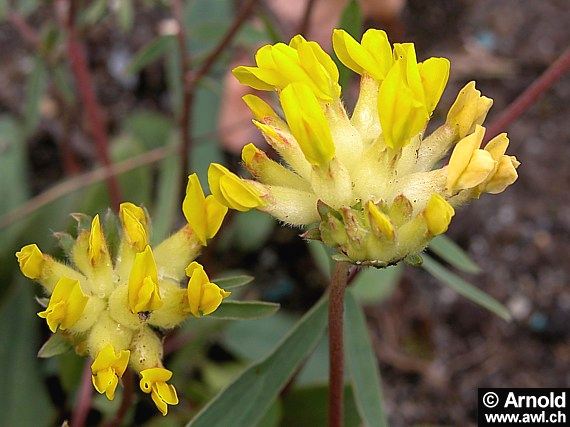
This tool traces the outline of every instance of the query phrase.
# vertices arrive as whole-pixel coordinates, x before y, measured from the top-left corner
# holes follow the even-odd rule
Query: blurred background
[[[69,352],[46,360],[35,356],[50,332],[35,314],[40,289],[20,275],[14,254],[22,245],[34,242],[45,252],[64,258],[53,232],[75,230],[71,212],[102,213],[119,198],[146,205],[153,218],[153,241],[159,241],[183,222],[180,207],[182,176],[194,169],[206,185],[205,173],[210,162],[222,162],[239,172],[239,149],[248,142],[263,145],[240,98],[247,92],[228,73],[234,64],[251,64],[253,52],[263,44],[284,40],[299,32],[329,48],[331,29],[341,26],[356,34],[369,27],[386,29],[391,41],[414,41],[420,59],[446,55],[452,62],[450,81],[431,123],[440,124],[460,88],[471,79],[495,103],[487,119],[488,124],[566,50],[570,41],[570,8],[567,0],[360,0],[256,0],[104,0],[78,1],[0,0],[0,327],[0,426],[60,425],[73,411],[84,360]],[[364,272],[354,283],[364,304],[383,383],[384,405],[393,426],[475,424],[477,387],[567,387],[570,382],[570,296],[567,285],[570,278],[570,124],[570,79],[567,74],[507,129],[512,143],[508,151],[522,161],[518,182],[501,195],[483,197],[456,215],[448,234],[468,255],[469,259],[447,241],[435,253],[443,263],[464,259],[455,272],[508,306],[514,319],[510,324],[464,299],[423,270],[404,266]],[[263,321],[226,322],[210,320],[190,321],[166,341],[167,361],[183,400],[166,418],[157,417],[151,401],[139,393],[125,420],[126,425],[180,426],[249,363],[265,355],[301,314],[314,304],[326,286],[329,266],[324,248],[297,238],[298,231],[281,227],[266,215],[251,212],[229,216],[220,235],[200,258],[211,275],[238,269],[257,278],[239,298],[257,298],[281,303],[280,313]],[[296,379],[266,417],[264,426],[324,426],[327,371],[326,343],[321,343]],[[87,424],[96,426],[111,419],[121,402],[95,395]],[[352,107],[358,86],[356,75],[343,80],[346,103]],[[180,142],[188,143],[188,170],[182,173]],[[353,403],[347,406],[351,426],[359,423]]]

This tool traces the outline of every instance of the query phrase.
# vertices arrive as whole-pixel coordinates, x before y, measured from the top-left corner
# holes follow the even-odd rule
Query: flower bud
[[[159,290],[158,281],[157,268],[150,246],[147,246],[144,251],[137,254],[135,258],[129,278],[128,285],[128,304],[132,313],[137,313],[151,311],[160,307],[162,303]]]
[[[36,244],[30,244],[23,247],[16,255],[22,273],[27,277],[31,279],[36,279],[40,278],[45,261],[42,253]]]
[[[370,222],[372,226],[372,229],[378,237],[383,237],[389,240],[394,240],[394,228],[390,220],[389,216],[384,213],[370,200],[367,204],[367,208]]]
[[[91,229],[89,234],[88,247],[88,253],[91,265],[96,266],[100,264],[108,254],[107,246],[103,232],[100,224],[99,215],[97,215],[92,219]]]
[[[424,211],[424,217],[425,217],[428,229],[431,235],[434,236],[445,233],[447,230],[452,218],[455,213],[454,209],[444,198],[437,194],[432,194],[428,202]]]

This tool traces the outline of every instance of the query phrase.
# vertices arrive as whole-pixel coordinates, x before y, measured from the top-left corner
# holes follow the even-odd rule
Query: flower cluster
[[[141,375],[140,388],[151,397],[163,415],[167,414],[167,405],[178,404],[176,389],[168,382],[173,374],[162,365],[162,341],[155,331],[173,328],[191,315],[197,317],[212,313],[229,294],[210,281],[202,266],[193,260],[219,229],[228,209],[211,196],[205,197],[196,174],[190,176],[183,208],[188,224],[154,248],[149,245],[150,227],[148,215],[144,209],[131,203],[122,203],[120,207],[121,239],[114,257],[98,215],[84,228],[80,226],[77,238],[70,247],[69,254],[73,266],[64,264],[41,252],[35,243],[25,246],[16,255],[23,275],[42,284],[49,297],[48,305],[38,315],[46,320],[51,331],[62,335],[72,343],[78,353],[91,356],[94,360],[91,366],[93,384],[96,390],[112,400],[120,380],[128,365]]]
[[[413,43],[390,44],[384,31],[372,29],[365,32],[360,43],[342,29],[333,32],[333,46],[339,61],[361,76],[359,96],[352,115],[348,115],[340,98],[339,73],[334,61],[317,43],[295,36],[288,45],[281,43],[261,47],[255,56],[256,66],[239,66],[233,72],[240,82],[256,89],[277,92],[283,115],[278,115],[270,105],[255,95],[247,95],[243,98],[254,116],[254,123],[274,150],[281,156],[286,165],[276,162],[252,144],[244,146],[241,159],[255,180],[243,180],[218,164],[210,165],[209,183],[213,196],[227,207],[243,211],[254,208],[267,212],[283,222],[296,226],[315,226],[304,233],[307,238],[319,239],[340,252],[337,258],[357,263],[386,266],[422,251],[431,238],[446,231],[457,207],[485,193],[499,193],[516,180],[519,163],[516,158],[505,154],[509,141],[505,133],[481,147],[486,129],[481,126],[493,101],[482,95],[471,81],[462,89],[448,113],[445,123],[428,136],[424,135],[429,120],[447,84],[450,67],[448,59],[432,57],[418,63]]]

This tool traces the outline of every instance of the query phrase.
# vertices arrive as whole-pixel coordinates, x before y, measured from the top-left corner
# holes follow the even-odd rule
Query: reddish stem
[[[307,33],[310,28],[310,21],[315,4],[317,0],[307,0],[306,6],[299,26],[297,32],[302,35],[307,35]]]
[[[89,413],[91,406],[92,393],[91,376],[90,360],[87,359],[84,366],[81,383],[79,388],[75,406],[72,415],[72,423],[73,427],[83,427],[86,423],[87,417]]]
[[[487,131],[485,137],[486,142],[501,132],[505,131],[509,125],[515,121],[529,108],[534,104],[539,97],[543,94],[570,70],[570,48],[567,48],[561,56],[544,71],[542,75],[538,78],[521,94],[492,122]]]
[[[342,262],[337,262],[335,266],[335,270],[331,279],[328,313],[329,355],[329,427],[341,427],[343,423],[343,405],[344,401],[343,397],[344,387],[344,360],[343,327],[344,299],[345,291],[348,281],[350,264]]]
[[[95,92],[92,76],[89,69],[87,60],[86,49],[80,38],[79,32],[75,26],[75,6],[73,0],[60,0],[62,7],[67,8],[67,17],[62,20],[67,33],[67,49],[72,73],[73,73],[76,87],[83,105],[84,119],[86,122],[92,138],[95,143],[96,151],[99,159],[103,165],[110,166],[112,163],[109,153],[109,140],[106,125],[102,108],[98,102]],[[116,176],[109,176],[106,181],[112,206],[117,212],[121,199],[120,188]]]

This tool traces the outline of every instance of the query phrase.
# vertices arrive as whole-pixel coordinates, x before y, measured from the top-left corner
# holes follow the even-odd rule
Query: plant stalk
[[[343,423],[343,405],[344,401],[343,397],[344,387],[344,360],[343,327],[344,297],[349,275],[349,264],[344,262],[336,262],[335,269],[331,281],[329,292],[328,327],[329,341],[329,427],[341,427]]]

